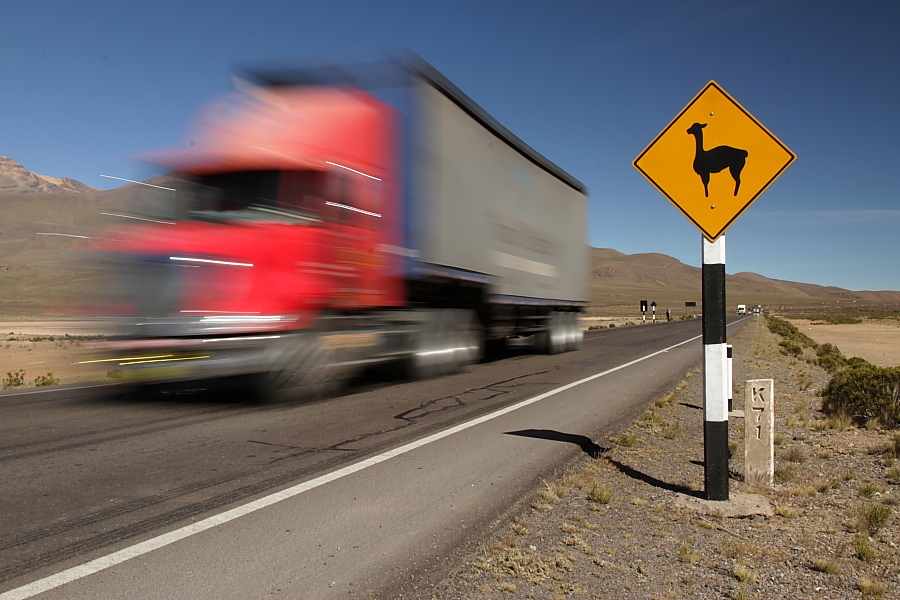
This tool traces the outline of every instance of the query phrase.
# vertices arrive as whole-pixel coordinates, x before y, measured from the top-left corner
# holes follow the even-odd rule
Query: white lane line
[[[644,361],[701,338],[696,336],[645,356],[522,401],[504,408],[385,452],[235,508],[99,558],[1,594],[0,600],[24,600],[169,545],[183,539],[239,518],[316,488],[417,449],[431,443],[507,414],[583,384]]]

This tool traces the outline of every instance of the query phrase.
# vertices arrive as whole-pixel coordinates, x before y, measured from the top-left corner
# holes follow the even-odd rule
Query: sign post
[[[702,239],[702,323],[704,356],[703,360],[704,382],[704,466],[706,496],[708,500],[729,500],[728,404],[727,345],[725,310],[725,238],[721,237],[714,242]]]
[[[704,444],[706,497],[710,500],[729,500],[728,439],[728,402],[731,384],[728,369],[725,310],[725,231],[769,186],[796,158],[792,152],[714,81],[710,81],[633,162],[633,166],[703,233],[702,262],[702,308],[704,359]]]

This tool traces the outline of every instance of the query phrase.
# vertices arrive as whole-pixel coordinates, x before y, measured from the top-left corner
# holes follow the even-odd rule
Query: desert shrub
[[[813,340],[803,333],[795,326],[787,321],[767,314],[766,317],[768,329],[773,333],[782,337],[786,340],[789,340],[802,347],[817,348],[818,344]]]
[[[817,361],[818,365],[831,373],[847,366],[848,362],[846,358],[841,352],[837,346],[829,343],[823,343],[816,349]]]
[[[811,314],[799,316],[799,318],[807,319],[814,323],[835,324],[859,324],[863,322],[861,317],[844,314]]]
[[[893,509],[889,506],[882,504],[872,504],[866,503],[859,508],[855,519],[848,525],[858,533],[867,537],[873,535],[886,526],[893,513]]]
[[[41,387],[42,386],[51,386],[58,385],[60,382],[59,378],[53,377],[52,373],[48,372],[47,375],[40,375],[35,378],[34,382],[35,386]]]
[[[869,365],[872,363],[861,357],[855,356],[847,359],[847,366],[852,367],[856,367],[865,365]]]
[[[856,423],[863,425],[870,419],[877,418],[883,427],[894,428],[900,427],[900,367],[882,367],[868,364],[842,370],[835,373],[823,391],[823,411],[830,416],[842,414],[850,415]]]
[[[803,347],[791,340],[787,339],[784,339],[779,342],[779,344],[782,353],[789,356],[793,356],[798,357],[802,355],[803,351]]]
[[[835,354],[842,355],[839,349],[837,346],[830,343],[822,343],[816,350],[816,355],[820,357],[829,354]]]
[[[24,385],[24,370],[20,369],[19,371],[13,372],[7,372],[7,376],[3,380],[2,385],[2,389],[8,389]]]

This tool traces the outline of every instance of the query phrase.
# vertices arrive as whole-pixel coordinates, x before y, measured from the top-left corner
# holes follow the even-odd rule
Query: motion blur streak
[[[251,263],[242,263],[199,258],[170,256],[169,260],[176,261],[195,262],[213,264],[236,266],[251,267],[255,266]]]
[[[381,181],[381,178],[376,177],[362,172],[340,164],[329,161],[326,161],[326,164],[332,165],[352,172],[377,181]]]
[[[329,395],[364,368],[393,362],[411,379],[452,373],[481,359],[487,342],[499,347],[510,337],[531,336],[538,352],[555,353],[577,350],[583,338],[577,317],[587,302],[585,229],[586,191],[581,183],[519,140],[423,60],[410,56],[336,68],[322,65],[278,71],[258,71],[242,79],[238,90],[213,99],[198,115],[187,134],[188,146],[145,154],[145,160],[170,170],[171,187],[153,186],[142,200],[160,211],[97,248],[108,263],[121,268],[119,294],[109,298],[123,318],[122,337],[106,349],[122,356],[171,352],[180,359],[127,361],[122,366],[140,380],[243,376],[263,397],[277,400]],[[214,355],[198,360],[210,342],[216,342]]]

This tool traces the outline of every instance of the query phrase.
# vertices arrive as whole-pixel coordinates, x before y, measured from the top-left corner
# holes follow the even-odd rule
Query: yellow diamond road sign
[[[714,242],[796,158],[792,152],[715,82],[711,81],[675,118],[634,161],[633,165],[690,220],[698,227],[707,239]]]

